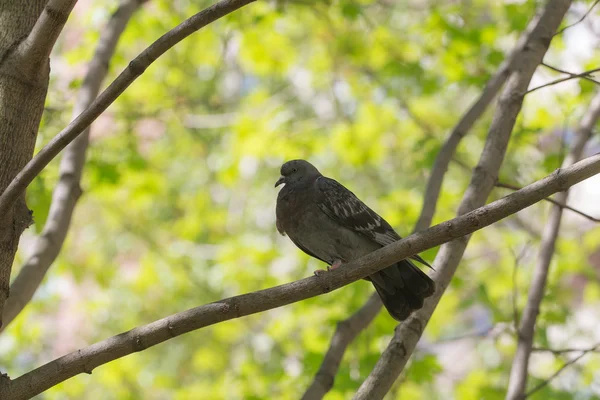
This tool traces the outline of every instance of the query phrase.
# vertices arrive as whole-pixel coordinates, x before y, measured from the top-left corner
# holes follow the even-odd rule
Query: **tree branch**
[[[593,222],[598,223],[600,222],[600,218],[594,217],[582,211],[568,205],[560,202],[551,198],[546,198],[544,200],[564,209],[571,211]],[[497,187],[504,188],[512,190],[518,190],[521,188],[518,186],[503,182],[498,181],[495,185]]]
[[[583,352],[578,356],[567,362],[553,374],[550,377],[539,384],[525,394],[525,398],[530,396],[534,393],[538,391],[547,385],[555,378],[565,369],[571,365],[572,365],[578,361],[586,355],[591,352],[596,352],[600,348],[600,344],[599,344],[589,349],[582,350],[578,350]]]
[[[130,354],[141,351],[185,333],[221,322],[279,307],[329,292],[370,275],[386,267],[410,256],[441,244],[470,234],[521,210],[556,192],[564,190],[600,172],[600,153],[565,169],[560,169],[543,179],[505,197],[460,216],[398,241],[318,277],[314,276],[271,288],[229,298],[184,311],[136,328],[61,357],[21,376],[0,387],[0,399],[9,398],[13,400],[28,399],[55,385],[81,373],[91,373],[94,368]],[[447,284],[441,270],[437,278],[437,285]]]
[[[531,93],[540,89],[560,83],[573,79],[578,78],[582,78],[587,77],[592,74],[596,72],[600,71],[600,68],[597,68],[577,74],[571,74],[567,77],[558,79],[542,85],[533,88],[527,91],[527,94]],[[596,84],[600,83],[593,79],[588,79]]]
[[[47,60],[57,39],[65,24],[77,0],[49,0],[26,39],[19,45],[18,52],[21,59],[25,61],[22,65],[30,70],[30,72],[39,70],[39,65]]]
[[[556,72],[557,72],[568,75],[572,77],[576,77],[576,74],[557,68],[546,63],[542,62],[541,65]],[[600,82],[597,81],[585,75],[580,77],[586,80],[587,80],[596,84],[600,84]]]
[[[546,348],[534,347],[532,348],[532,352],[549,352],[554,354],[555,355],[561,355],[566,353],[577,352],[600,352],[600,344],[597,344],[590,348],[586,349],[570,348],[556,349]]]
[[[458,210],[459,216],[484,204],[496,181],[517,116],[520,111],[524,97],[532,76],[548,48],[552,37],[570,5],[570,0],[549,0],[542,11],[530,25],[531,29],[525,49],[515,66],[499,99],[497,111],[494,116],[482,154]],[[436,274],[436,293],[425,302],[425,306],[406,320],[397,326],[394,336],[372,371],[356,393],[355,399],[382,399],[389,390],[407,362],[421,336],[424,329],[445,290],[450,283],[470,238],[466,236],[442,246],[434,263],[434,267],[438,270]]]
[[[592,11],[596,5],[600,2],[600,0],[595,0],[590,7],[579,20],[574,23],[563,28],[557,32],[556,31],[555,36],[558,35],[582,22]]]
[[[431,224],[435,212],[443,181],[449,165],[453,158],[459,143],[470,130],[474,124],[483,114],[491,102],[503,86],[515,65],[527,49],[526,44],[530,41],[538,20],[534,18],[511,52],[487,83],[480,96],[471,106],[451,131],[436,158],[427,183],[420,215],[413,231],[418,232],[428,228]],[[327,360],[334,357],[341,360],[347,347],[374,318],[381,308],[381,304],[379,300],[379,306],[370,308],[372,314],[364,316],[370,321],[352,335],[342,332],[338,333],[339,327],[333,335],[330,346],[315,379],[311,384],[306,393],[310,391],[315,395],[310,399],[320,399],[332,388],[330,384],[326,391],[317,392],[312,389],[316,384],[320,374],[335,377],[340,364],[330,363],[325,364]],[[413,118],[424,130],[429,131],[429,127],[417,118]],[[380,298],[374,292],[366,303],[374,302]],[[400,99],[404,108],[410,113],[409,105]],[[346,323],[355,318],[356,313],[341,323]],[[342,346],[333,344],[341,341],[348,341]],[[357,313],[363,313],[361,308]],[[323,368],[329,368],[326,373]],[[366,72],[375,77],[370,71]],[[341,352],[336,354],[331,352]]]
[[[11,285],[10,294],[5,304],[2,319],[3,323],[2,330],[20,313],[33,296],[51,265],[59,254],[68,231],[75,205],[81,194],[80,183],[88,146],[89,132],[89,126],[65,150],[60,164],[59,181],[54,189],[48,217],[46,223],[40,236],[35,241],[31,255],[24,264],[19,274]],[[143,3],[139,0],[122,0],[120,6],[112,16],[103,30],[94,55],[89,64],[89,68],[81,86],[73,112],[73,119],[87,108],[97,96],[102,82],[107,74],[110,60],[115,50],[117,42],[134,11]]]
[[[382,305],[381,301],[378,295],[374,292],[363,306],[349,318],[337,324],[336,330],[332,338],[330,346],[319,369],[312,382],[302,397],[302,400],[310,400],[321,399],[333,386],[335,377],[337,373],[345,351],[348,346],[372,321],[381,309]]]
[[[532,40],[532,36],[539,21],[535,19],[530,22],[527,30],[522,34],[514,49],[501,65],[493,76],[489,80],[480,96],[464,115],[452,130],[437,156],[425,192],[422,209],[414,230],[419,231],[429,227],[435,212],[444,176],[460,142],[485,111],[502,87],[517,64],[528,49],[527,44]]]
[[[222,0],[189,18],[162,36],[130,62],[127,68],[111,83],[109,87],[96,98],[90,106],[57,135],[20,171],[0,197],[0,215],[5,214],[18,197],[51,160],[86,128],[138,77],[159,57],[182,40],[198,30],[226,15],[256,0]]]
[[[530,354],[532,350],[536,320],[545,291],[550,264],[554,253],[562,216],[563,208],[555,205],[551,209],[549,219],[543,232],[541,245],[536,265],[534,269],[533,278],[528,295],[528,299],[522,317],[518,333],[518,344],[511,371],[506,400],[523,400],[526,396],[527,375]],[[600,117],[600,90],[592,101],[578,128],[573,146],[563,163],[563,168],[571,166],[581,158],[584,146],[591,136],[593,128]],[[557,194],[557,201],[562,204],[566,203],[569,192],[565,191]]]

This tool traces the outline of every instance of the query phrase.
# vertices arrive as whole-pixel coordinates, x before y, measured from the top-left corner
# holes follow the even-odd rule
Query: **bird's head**
[[[287,161],[283,164],[280,171],[281,175],[275,184],[275,187],[285,183],[287,184],[291,184],[310,179],[314,179],[322,174],[313,166],[313,165],[306,161],[301,159]]]

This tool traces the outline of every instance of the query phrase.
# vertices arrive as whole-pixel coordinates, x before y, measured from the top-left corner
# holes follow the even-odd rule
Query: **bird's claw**
[[[330,265],[332,266],[327,266],[327,268],[326,270],[320,269],[315,270],[314,273],[315,276],[320,276],[325,273],[330,271],[336,269],[342,265],[342,261],[340,260],[336,260]]]

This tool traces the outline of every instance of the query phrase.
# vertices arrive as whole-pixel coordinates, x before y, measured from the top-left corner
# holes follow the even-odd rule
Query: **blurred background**
[[[306,157],[325,174],[340,181],[387,219],[402,236],[410,233],[419,214],[426,182],[437,153],[450,130],[480,93],[534,13],[537,1],[337,0],[315,4],[299,0],[290,2],[266,1],[250,5],[192,35],[158,60],[94,123],[80,198],[65,247],[26,310],[0,336],[0,367],[15,377],[62,355],[134,327],[198,305],[306,277],[323,265],[303,254],[275,230],[275,183],[283,160]],[[327,295],[196,331],[70,379],[38,397],[51,399],[298,399],[315,375],[337,324],[362,306],[374,288],[362,280]],[[409,365],[387,398],[394,399],[503,399],[516,343],[513,308],[523,309],[549,204],[541,203],[474,234],[456,276],[433,317]],[[600,225],[566,211],[534,342],[539,348],[589,348],[600,341]],[[505,183],[524,186],[559,168],[581,117],[597,87],[587,80],[572,80],[528,94],[499,177]],[[75,99],[101,31],[118,1],[80,0],[72,14],[52,56],[51,82],[37,150],[69,123]],[[163,33],[212,2],[150,0],[135,14],[122,36],[110,67],[109,81],[124,69],[129,61]],[[347,350],[328,400],[349,399],[368,374],[391,337],[395,322],[383,311]],[[600,13],[594,10],[585,20],[554,39],[544,62],[575,73],[599,66]],[[434,224],[453,217],[476,163],[494,111],[492,106],[461,144],[445,179]],[[600,355],[591,352],[534,395],[534,399],[600,399]],[[15,277],[37,233],[42,229],[58,174],[56,160],[29,186],[28,202],[36,221],[23,237],[13,271]],[[573,189],[570,205],[600,218],[600,179],[584,182]],[[533,385],[550,377],[570,355],[539,350],[532,355],[531,380]],[[531,87],[564,76],[540,65]],[[575,2],[564,23],[577,22],[593,2]],[[600,151],[598,135],[585,150],[587,155]],[[511,192],[497,187],[490,201]],[[432,262],[438,249],[421,254]]]

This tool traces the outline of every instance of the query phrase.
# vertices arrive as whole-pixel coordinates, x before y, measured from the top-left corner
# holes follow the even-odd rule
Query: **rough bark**
[[[31,299],[45,276],[50,266],[59,254],[67,234],[76,203],[81,194],[80,183],[88,145],[89,127],[66,148],[61,159],[58,182],[53,192],[48,218],[40,236],[36,240],[31,251],[31,255],[26,261],[10,288],[10,294],[6,302],[2,318],[4,329],[22,310]],[[82,84],[73,112],[73,119],[87,108],[97,96],[102,82],[107,74],[110,60],[115,50],[117,42],[127,23],[134,12],[142,2],[138,0],[122,0],[120,6],[110,19],[102,33],[95,53]]]
[[[0,216],[12,206],[33,180],[46,166],[51,161],[121,95],[153,62],[178,43],[195,32],[209,24],[257,0],[221,0],[189,18],[163,35],[131,61],[126,69],[94,100],[92,104],[36,154],[34,158],[16,175],[0,196]]]
[[[53,45],[76,1],[55,1],[33,0],[24,2],[19,0],[4,0],[1,5],[0,20],[1,31],[0,36],[0,193],[3,193],[10,183],[32,157],[47,90],[49,77],[49,55]],[[32,222],[31,214],[25,203],[24,192],[20,192],[12,204],[0,213],[0,315],[9,294],[9,285],[11,269],[21,234]]]

